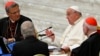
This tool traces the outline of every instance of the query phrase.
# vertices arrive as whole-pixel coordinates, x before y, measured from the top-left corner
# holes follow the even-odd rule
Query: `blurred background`
[[[61,36],[68,24],[66,17],[66,9],[70,6],[75,5],[79,6],[82,12],[83,16],[83,18],[86,18],[88,16],[93,16],[97,19],[99,26],[100,24],[100,9],[99,4],[100,6],[100,0],[14,0],[20,5],[21,13],[21,14],[26,16],[32,19],[36,28],[38,32],[47,28],[51,26],[52,26],[54,33],[55,31],[56,36]],[[5,12],[4,5],[7,1],[8,0],[0,0],[0,18],[7,16]]]

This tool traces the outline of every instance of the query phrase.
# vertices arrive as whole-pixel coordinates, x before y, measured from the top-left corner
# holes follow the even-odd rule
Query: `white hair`
[[[85,26],[91,31],[96,31],[97,29],[97,25],[95,26],[87,24],[89,23],[84,22]]]
[[[35,36],[36,38],[36,34],[34,26],[32,22],[30,21],[24,21],[21,26],[21,32],[24,38],[26,38],[28,36]]]

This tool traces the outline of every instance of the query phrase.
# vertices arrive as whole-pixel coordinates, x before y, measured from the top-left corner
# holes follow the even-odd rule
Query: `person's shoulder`
[[[23,15],[20,15],[20,17],[22,21],[26,21],[27,20],[32,21],[30,18]]]
[[[19,15],[22,17],[20,18],[31,19],[28,17],[23,15]]]
[[[47,43],[39,40],[40,43],[42,44],[49,45]]]
[[[0,19],[0,20],[4,20],[8,19],[8,17],[4,17]]]
[[[24,44],[23,41],[22,39],[22,41],[18,41],[13,45],[16,46],[22,46]]]
[[[100,40],[99,36],[100,38],[100,36],[97,32],[88,37],[87,42],[90,43],[94,42],[95,41]]]
[[[0,22],[7,21],[8,19],[8,17],[4,17],[0,19]]]

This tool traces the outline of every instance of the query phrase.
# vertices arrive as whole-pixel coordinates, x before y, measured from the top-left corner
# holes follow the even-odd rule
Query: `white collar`
[[[11,19],[9,20],[13,23],[14,23],[16,22]]]
[[[82,19],[80,18],[73,23],[76,24]]]
[[[95,32],[91,32],[88,36],[89,37],[93,34],[97,32],[98,31],[93,31]]]

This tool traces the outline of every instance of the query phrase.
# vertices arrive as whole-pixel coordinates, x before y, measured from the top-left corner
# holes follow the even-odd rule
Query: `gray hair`
[[[6,12],[9,13],[9,9],[17,6],[19,7],[19,6],[16,2],[12,2],[14,3],[10,5],[11,6],[5,7]]]
[[[84,23],[86,27],[88,27],[90,31],[97,31],[97,26],[90,25],[85,22]]]
[[[32,22],[30,21],[24,21],[21,26],[21,32],[24,38],[26,38],[28,36],[32,36],[36,37],[36,33],[35,28]]]

